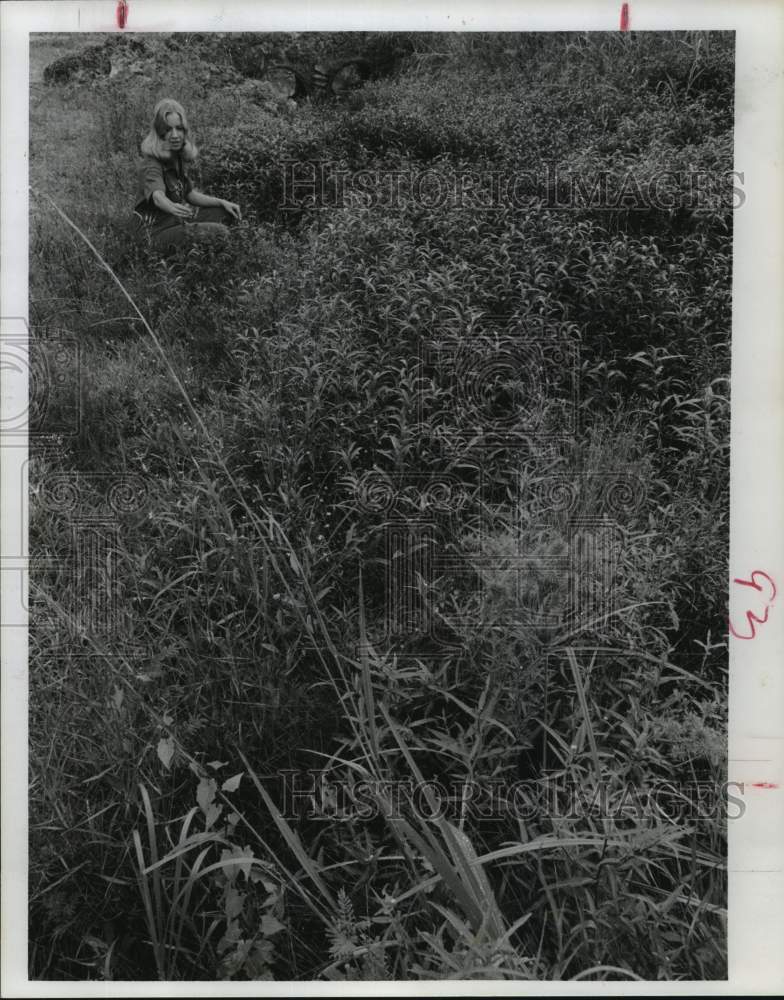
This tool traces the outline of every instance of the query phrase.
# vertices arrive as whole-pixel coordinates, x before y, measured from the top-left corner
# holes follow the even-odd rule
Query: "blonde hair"
[[[198,155],[198,150],[189,135],[189,125],[182,105],[170,98],[164,98],[156,104],[153,114],[153,123],[150,131],[141,143],[141,151],[143,155],[150,156],[160,160],[169,160],[172,156],[172,152],[164,148],[163,140],[169,126],[166,120],[167,116],[173,113],[180,116],[185,134],[185,140],[180,154],[185,161],[194,161]]]

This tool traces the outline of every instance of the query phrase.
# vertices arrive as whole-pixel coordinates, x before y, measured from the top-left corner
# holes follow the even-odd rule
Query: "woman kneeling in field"
[[[138,186],[135,210],[139,237],[148,237],[154,247],[166,250],[198,240],[221,238],[228,232],[227,226],[241,219],[239,205],[196,191],[188,175],[186,165],[197,159],[197,150],[189,135],[189,128],[184,110],[178,102],[164,98],[155,106],[152,129],[141,144],[142,161],[138,173]]]

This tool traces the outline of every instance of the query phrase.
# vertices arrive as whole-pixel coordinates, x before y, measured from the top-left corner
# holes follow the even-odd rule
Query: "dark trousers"
[[[164,222],[151,226],[140,220],[138,233],[140,240],[149,241],[150,246],[163,251],[205,240],[212,241],[224,238],[228,235],[228,226],[237,221],[221,206],[210,207],[196,207],[192,220],[180,220],[170,215]]]

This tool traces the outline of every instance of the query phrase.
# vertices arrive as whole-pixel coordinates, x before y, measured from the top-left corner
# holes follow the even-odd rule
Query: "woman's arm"
[[[202,207],[217,207],[223,204],[222,200],[216,197],[210,196],[193,189],[185,196],[191,204]]]
[[[207,195],[194,189],[187,194],[187,201],[194,205],[204,207],[223,207],[230,214],[239,220],[242,216],[238,205],[219,198]]]

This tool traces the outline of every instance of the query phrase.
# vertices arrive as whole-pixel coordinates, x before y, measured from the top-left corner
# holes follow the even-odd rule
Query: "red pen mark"
[[[755,624],[763,624],[767,622],[770,607],[775,599],[777,593],[777,589],[773,580],[768,574],[760,570],[754,570],[751,575],[751,579],[747,580],[740,578],[736,578],[732,581],[740,586],[749,587],[761,593],[765,589],[769,590],[768,596],[763,598],[764,604],[761,618],[750,608],[746,610],[745,617],[750,629],[750,635],[739,634],[728,619],[729,631],[735,638],[743,640],[750,640],[755,638],[756,634]],[[757,582],[757,577],[766,580],[767,587]]]
[[[756,782],[751,785],[755,788],[766,789],[778,789],[778,784],[769,782]]]
[[[120,0],[117,4],[116,13],[117,24],[120,29],[124,29],[127,22],[128,12],[128,5],[127,0]]]
[[[620,30],[624,32],[629,30],[629,3],[623,3],[621,8],[620,23]]]

